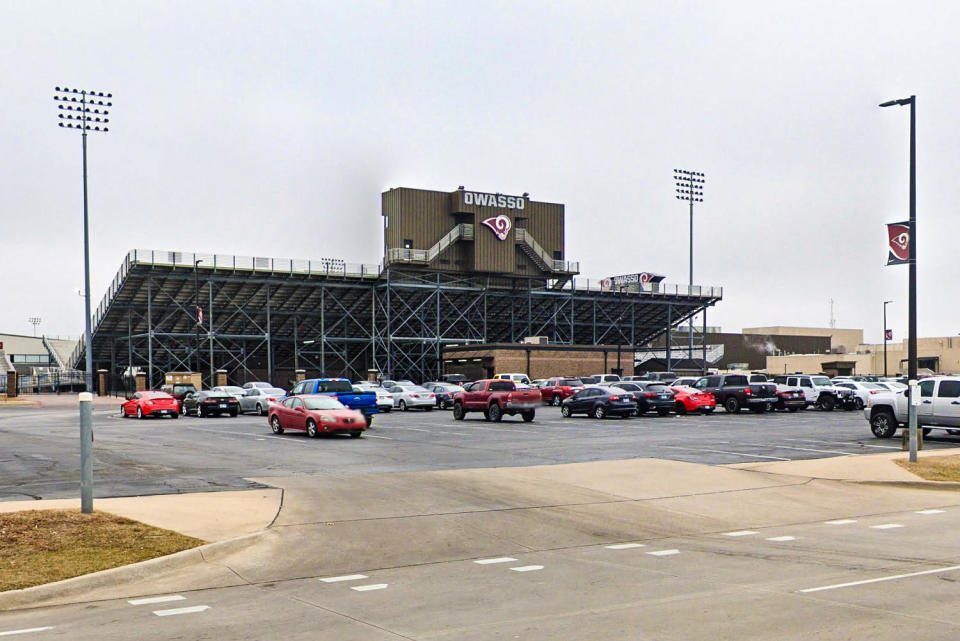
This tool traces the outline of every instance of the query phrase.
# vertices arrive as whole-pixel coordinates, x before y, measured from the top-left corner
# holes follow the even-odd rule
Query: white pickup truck
[[[917,425],[923,428],[923,433],[927,434],[933,429],[944,429],[951,434],[960,434],[960,377],[952,376],[937,376],[920,380],[918,384],[919,392],[919,404],[917,408]],[[871,432],[878,438],[890,438],[895,434],[896,430],[907,426],[908,389],[871,395],[864,410],[864,416],[869,421]]]

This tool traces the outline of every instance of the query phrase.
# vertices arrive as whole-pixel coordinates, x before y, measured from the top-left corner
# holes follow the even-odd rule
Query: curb
[[[78,602],[82,596],[95,589],[153,577],[159,573],[207,563],[252,546],[266,536],[268,529],[257,532],[185,550],[165,556],[32,587],[0,592],[0,612],[29,608],[54,599],[77,599],[60,603]]]
[[[861,481],[853,480],[849,480],[845,482],[867,485],[873,485],[897,487],[912,489],[941,490],[948,491],[960,490],[960,482],[940,481],[927,481],[923,480],[911,481],[885,481],[865,480]]]

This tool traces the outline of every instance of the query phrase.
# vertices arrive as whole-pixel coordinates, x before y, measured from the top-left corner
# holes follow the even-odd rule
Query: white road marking
[[[181,608],[162,610],[154,611],[153,614],[160,617],[171,616],[202,612],[211,608],[210,606],[204,605],[194,606]]]
[[[852,582],[805,589],[797,591],[800,593],[809,593],[875,583],[926,575],[954,571],[960,569],[960,565],[910,573],[877,578]]]
[[[887,523],[889,524],[884,524],[869,526],[873,529],[878,529],[882,530],[900,528],[904,525],[893,523]]]
[[[371,438],[389,440],[395,440],[395,439],[388,437],[374,435],[368,434],[370,433],[365,433],[363,438]]]
[[[834,441],[828,441],[809,439],[783,438],[782,440],[793,442],[810,443],[820,443],[828,445],[849,445],[845,443]],[[865,447],[881,449],[901,450],[903,448],[894,446],[869,444],[858,442],[855,444],[859,447]],[[854,446],[849,443],[850,448]]]
[[[354,574],[350,575],[347,575],[332,577],[318,579],[322,582],[331,583],[345,581],[359,580],[368,578],[368,575],[358,574]]]
[[[631,549],[634,548],[645,547],[645,544],[633,543],[626,543],[622,544],[617,544],[604,546],[608,549],[615,550]]]
[[[511,557],[499,557],[495,558],[483,559],[475,560],[474,563],[484,565],[489,564],[493,564],[509,562],[514,562],[518,560]]]
[[[0,633],[0,637],[5,636],[9,636],[43,631],[50,630],[54,628],[54,626],[45,626],[47,627],[42,627],[23,629],[1,632]]]
[[[858,522],[853,519],[840,519],[838,520],[834,520],[825,522],[825,524],[830,525],[845,525],[850,524]]]
[[[136,606],[139,605],[143,605],[176,601],[185,600],[186,597],[179,595],[169,595],[167,596],[163,596],[128,600],[128,604]]]
[[[783,542],[792,541],[796,540],[796,537],[790,536],[780,536],[776,537],[771,537],[766,539],[767,541],[776,542]]]
[[[944,513],[946,511],[939,509],[928,509],[924,510],[916,511],[916,514],[927,515]]]
[[[742,457],[768,459],[772,460],[787,461],[793,460],[788,458],[747,453],[730,451],[719,450],[700,448],[694,448],[671,445],[663,445],[659,447],[686,450],[686,451],[701,452],[720,453],[733,455]]]
[[[351,587],[352,590],[361,592],[384,589],[388,587],[388,584],[371,584],[369,585],[361,586],[357,586]]]
[[[737,531],[729,532],[723,534],[724,536],[733,537],[751,536],[759,533],[758,532],[749,530],[745,530],[741,531]]]
[[[516,572],[522,572],[535,571],[543,569],[545,567],[542,565],[528,565],[530,566],[525,566],[513,567],[509,569]]]
[[[666,550],[655,551],[647,552],[646,554],[654,556],[667,556],[679,554],[679,549],[668,549]]]
[[[841,455],[850,455],[855,454],[854,452],[844,451],[809,448],[781,445],[774,445],[775,448],[794,450],[821,453],[831,453]]]

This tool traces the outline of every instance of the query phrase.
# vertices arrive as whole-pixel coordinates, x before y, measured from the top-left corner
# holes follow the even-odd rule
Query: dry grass
[[[82,514],[79,510],[32,510],[19,512],[0,514],[0,591],[24,588],[51,582],[166,555],[203,544],[200,540],[107,513]]]
[[[951,481],[960,482],[960,455],[928,457],[921,458],[915,463],[911,463],[906,460],[896,460],[897,464],[924,479],[934,481]]]

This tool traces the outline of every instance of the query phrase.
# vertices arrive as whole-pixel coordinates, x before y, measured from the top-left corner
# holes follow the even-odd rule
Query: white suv
[[[804,394],[807,406],[815,406],[825,411],[831,411],[838,406],[853,406],[855,394],[852,390],[836,387],[828,377],[821,375],[813,375],[793,374],[791,375],[778,375],[773,377],[773,382],[777,384],[778,390],[789,388],[799,388]]]
[[[923,430],[924,435],[928,434],[932,428],[945,429],[950,434],[955,435],[960,434],[960,376],[937,376],[922,379],[918,382],[919,400],[917,407],[917,423]],[[872,433],[878,438],[890,438],[900,427],[906,427],[907,419],[908,390],[899,390],[872,395],[864,411],[865,418],[869,421]]]

